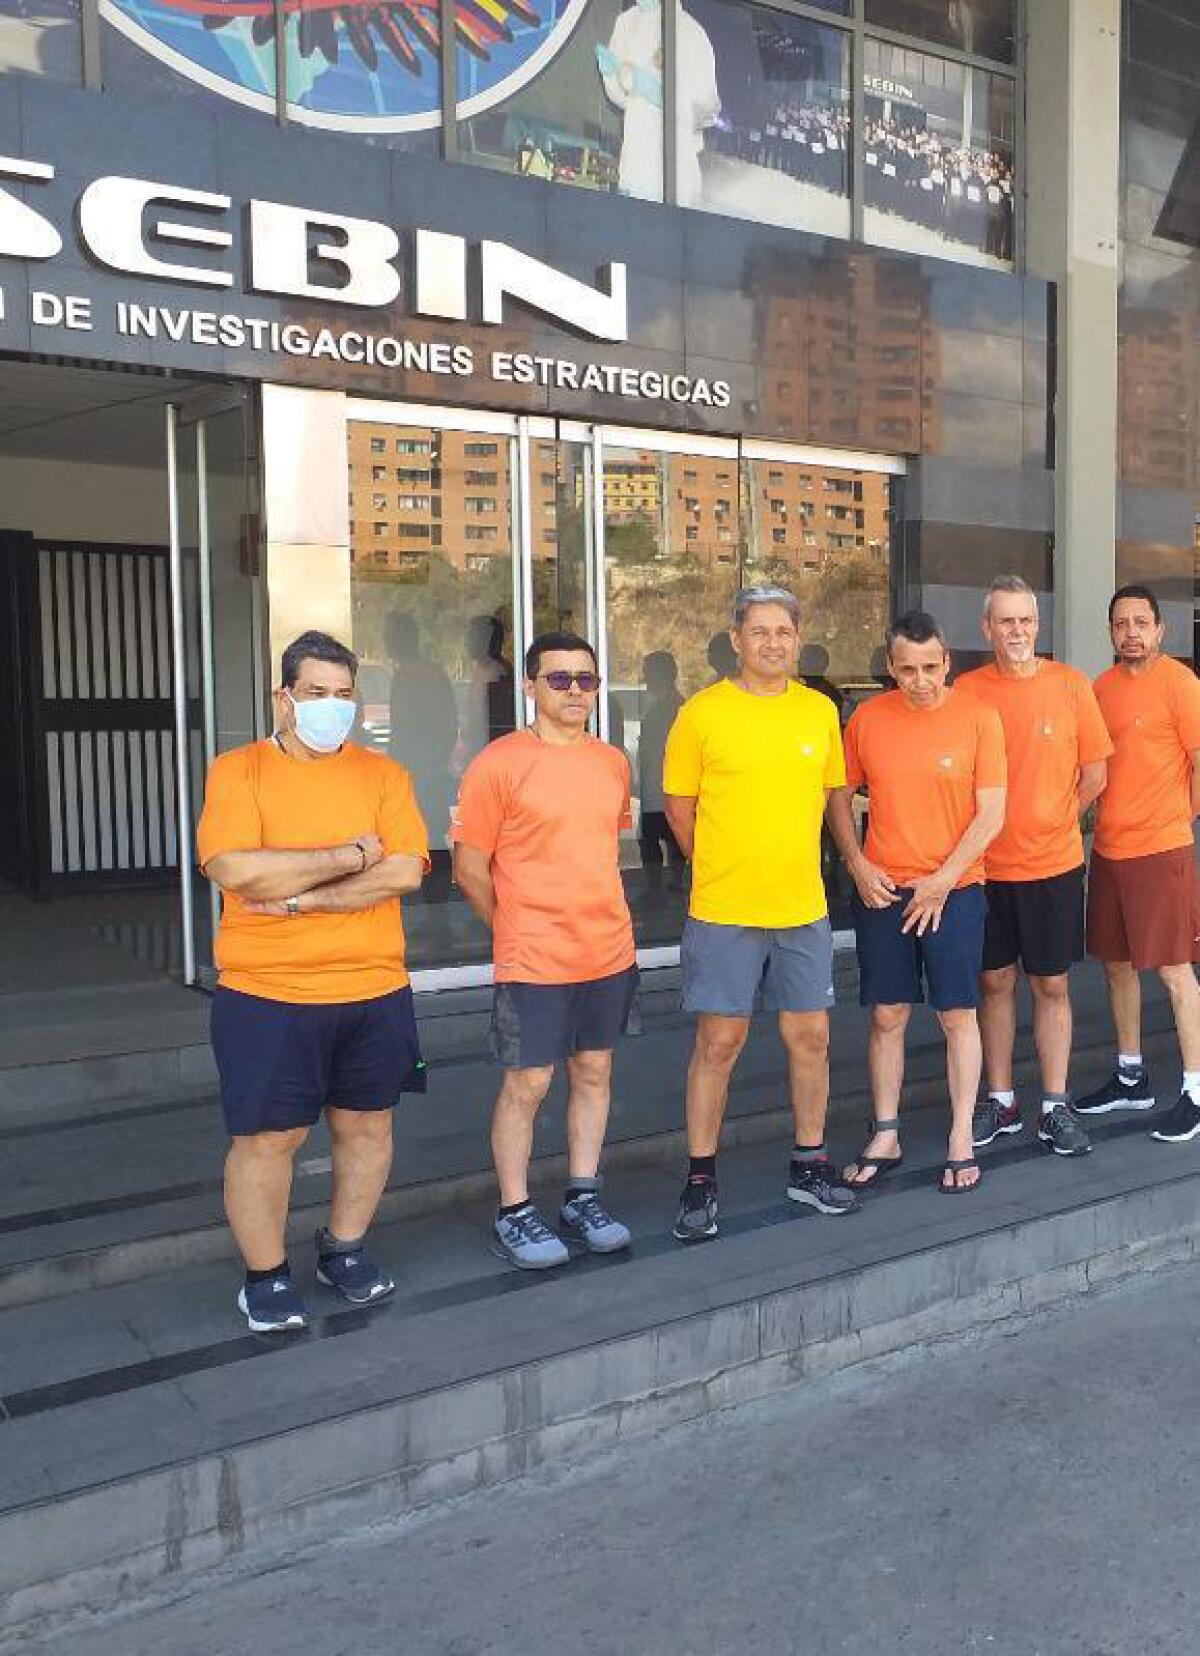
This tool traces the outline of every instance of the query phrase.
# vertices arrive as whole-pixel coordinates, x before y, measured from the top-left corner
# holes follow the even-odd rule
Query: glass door
[[[740,479],[737,441],[605,428],[599,434],[599,473],[602,477],[602,567],[599,642],[607,694],[601,709],[602,733],[630,758],[634,822],[622,839],[622,867],[640,948],[676,947],[686,910],[688,870],[666,822],[663,795],[663,764],[667,734],[682,701],[727,672],[733,662],[728,630],[733,598],[740,584]]]
[[[361,721],[358,739],[389,752],[410,770],[429,829],[434,869],[408,910],[409,955],[418,988],[449,987],[487,980],[491,940],[452,886],[449,825],[463,769],[488,741],[527,723],[531,713],[522,691],[522,659],[529,639],[544,630],[575,630],[594,642],[605,687],[597,709],[597,734],[628,754],[634,822],[621,841],[622,868],[644,965],[674,960],[686,907],[688,871],[666,824],[662,779],[666,735],[682,700],[733,670],[728,632],[734,596],[741,585],[768,580],[795,589],[805,611],[800,675],[847,708],[878,686],[880,644],[892,601],[894,478],[903,462],[712,437],[352,399],[346,418],[353,646],[360,656]]]
[[[522,578],[522,546],[529,540],[541,568],[554,544],[557,485],[553,456],[543,454],[513,417],[355,401],[347,421],[352,647],[359,656],[360,725],[355,739],[388,753],[410,771],[429,836],[432,868],[419,893],[405,902],[409,966],[422,973],[469,967],[490,959],[490,937],[451,882],[450,820],[463,770],[487,743],[525,723],[520,667],[530,616],[529,583]],[[532,465],[539,514],[533,527],[519,479],[529,479]]]
[[[219,753],[265,735],[267,668],[264,658],[255,485],[251,464],[253,427],[249,405],[242,392],[222,387],[167,406],[167,433],[174,761],[178,820],[184,827],[179,842],[183,977],[187,983],[210,988],[216,981],[212,950],[220,899],[195,865],[195,834],[208,766]]]

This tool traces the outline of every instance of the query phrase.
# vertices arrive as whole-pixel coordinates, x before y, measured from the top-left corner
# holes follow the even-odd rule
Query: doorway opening
[[[201,982],[210,949],[209,914],[186,879],[192,813],[206,761],[223,735],[248,741],[261,729],[253,451],[251,410],[238,388],[139,372],[0,362],[0,702],[7,714],[0,724],[0,1063],[10,1036],[16,1063],[36,1061],[37,1042],[49,1058],[74,1056],[51,1045],[45,1032],[82,1006],[99,1021],[123,990],[133,1014],[150,987],[167,995],[139,1005],[171,1006],[184,981]]]

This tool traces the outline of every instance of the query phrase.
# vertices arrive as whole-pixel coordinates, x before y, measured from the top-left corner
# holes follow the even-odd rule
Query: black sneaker
[[[983,1147],[992,1143],[998,1136],[1018,1134],[1023,1130],[1019,1105],[1015,1101],[1007,1106],[990,1097],[975,1107],[972,1124],[972,1141],[975,1148]]]
[[[1073,1102],[1073,1108],[1077,1115],[1099,1115],[1119,1110],[1147,1110],[1153,1108],[1156,1102],[1148,1069],[1143,1068],[1139,1076],[1131,1080],[1123,1079],[1120,1071],[1115,1072],[1103,1086]]]
[[[698,1242],[714,1238],[718,1233],[718,1189],[716,1180],[705,1175],[689,1176],[682,1190],[678,1215],[673,1230],[674,1238],[685,1243]]]
[[[306,1310],[288,1272],[283,1272],[258,1282],[244,1284],[238,1295],[237,1305],[246,1317],[250,1330],[257,1333],[276,1333],[301,1330],[307,1327],[308,1321]]]
[[[316,1278],[319,1283],[334,1290],[351,1304],[366,1305],[391,1295],[395,1289],[395,1282],[391,1275],[368,1257],[360,1246],[352,1250],[322,1251],[323,1233],[318,1231],[316,1238],[317,1256]]]
[[[1160,1142],[1179,1143],[1190,1141],[1200,1135],[1200,1108],[1187,1091],[1181,1093],[1177,1103],[1171,1110],[1160,1117],[1150,1131],[1150,1136]]]
[[[1075,1156],[1089,1153],[1092,1149],[1092,1143],[1085,1129],[1075,1118],[1071,1109],[1066,1104],[1058,1103],[1051,1109],[1042,1112],[1036,1137],[1055,1154],[1062,1156]]]
[[[840,1215],[860,1210],[861,1202],[828,1158],[805,1161],[793,1157],[790,1162],[787,1195],[790,1200],[807,1205],[826,1215]]]

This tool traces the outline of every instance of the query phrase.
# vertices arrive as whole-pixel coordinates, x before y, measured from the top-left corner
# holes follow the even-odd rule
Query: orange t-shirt
[[[1115,664],[1095,681],[1095,693],[1116,750],[1109,764],[1107,786],[1098,803],[1095,849],[1105,857],[1117,860],[1149,855],[1193,844],[1190,754],[1200,746],[1200,684],[1191,668],[1162,655],[1141,675]]]
[[[856,709],[845,732],[847,783],[852,789],[865,786],[869,794],[868,830],[865,849],[868,859],[906,888],[939,869],[961,840],[976,814],[976,790],[1006,786],[1004,736],[999,714],[978,699],[951,689],[940,708],[912,710],[898,690],[881,694]],[[957,887],[980,883],[986,878],[982,857],[959,878]]]
[[[591,981],[625,970],[636,962],[632,925],[619,870],[619,833],[630,821],[630,771],[623,752],[588,735],[569,745],[546,744],[530,729],[493,740],[469,765],[462,782],[452,839],[490,857],[496,900],[493,928],[495,980],[556,984]]]
[[[986,877],[1006,882],[1048,879],[1082,866],[1084,855],[1077,801],[1079,767],[1109,758],[1113,746],[1089,680],[1081,671],[1062,663],[1040,659],[1037,673],[1027,678],[1006,678],[993,663],[958,678],[956,688],[981,698],[999,713],[1004,730],[1008,777],[1005,825],[985,853]]]
[[[311,761],[293,759],[269,739],[232,750],[218,757],[210,768],[196,842],[202,868],[221,852],[256,849],[315,849],[348,843],[365,834],[377,834],[387,855],[406,854],[428,861],[426,832],[406,769],[386,757],[349,742],[333,756]],[[274,916],[248,912],[238,896],[226,892],[215,952],[222,986],[271,1000],[311,1004],[331,1004],[378,998],[408,983],[399,897],[362,911]]]

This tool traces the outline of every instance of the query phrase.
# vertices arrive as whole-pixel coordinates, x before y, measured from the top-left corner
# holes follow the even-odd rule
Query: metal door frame
[[[247,397],[242,387],[218,386],[166,401],[165,413],[170,615],[177,836],[183,976],[186,986],[199,984],[195,938],[192,771],[188,700],[186,588],[184,578],[182,507],[180,497],[180,445],[184,432],[193,432],[195,440],[196,505],[196,539],[198,563],[199,685],[201,709],[201,746],[204,775],[216,755],[216,666],[214,653],[207,455],[207,422],[225,413],[247,409]],[[213,938],[219,921],[220,898],[216,887],[208,885]],[[262,710],[256,697],[256,714],[261,720]],[[255,627],[256,650],[261,640]]]

